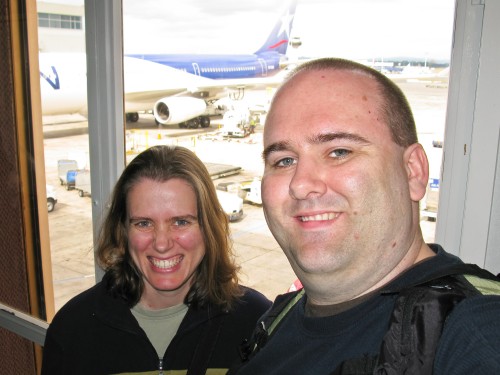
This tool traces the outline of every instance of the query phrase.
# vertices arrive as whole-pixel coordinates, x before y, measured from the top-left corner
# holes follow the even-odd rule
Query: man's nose
[[[300,200],[311,198],[323,195],[327,191],[327,186],[320,166],[315,160],[303,161],[305,160],[299,161],[297,165],[289,187],[289,193],[292,198]]]

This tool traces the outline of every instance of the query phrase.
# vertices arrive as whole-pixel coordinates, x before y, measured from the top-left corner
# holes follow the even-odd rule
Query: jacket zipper
[[[159,361],[159,375],[163,375],[164,374],[163,371],[163,359],[160,358]]]

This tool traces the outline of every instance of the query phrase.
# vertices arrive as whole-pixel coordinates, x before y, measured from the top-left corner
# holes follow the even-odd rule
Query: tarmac
[[[44,126],[44,137],[46,176],[47,183],[55,186],[58,199],[55,210],[49,214],[49,226],[55,306],[56,311],[71,298],[95,284],[95,269],[92,245],[92,227],[91,198],[87,196],[80,197],[75,190],[67,190],[65,186],[60,184],[57,172],[57,161],[61,159],[77,159],[80,168],[88,168],[88,139],[85,121],[77,118],[67,122],[48,121]],[[240,174],[214,180],[214,184],[231,181],[237,182],[248,181],[260,176],[263,170],[261,155],[261,127],[257,127],[257,133],[242,140],[224,140],[214,135],[220,125],[214,124],[208,129],[196,131],[185,129],[180,132],[176,127],[158,127],[147,116],[132,126],[126,125],[127,151],[133,148],[135,152],[158,143],[180,144],[193,149],[204,162],[229,164],[242,167]],[[296,279],[288,261],[267,227],[261,206],[245,201],[243,219],[230,225],[236,262],[241,266],[240,275],[241,283],[260,291],[272,300],[279,294],[284,293]],[[411,88],[409,99],[419,126],[420,122],[419,137],[431,159],[441,158],[431,146],[432,140],[444,132],[444,122],[447,90],[421,86]],[[421,225],[426,242],[434,242],[435,222],[426,217],[421,217]],[[430,163],[440,165],[440,159]]]

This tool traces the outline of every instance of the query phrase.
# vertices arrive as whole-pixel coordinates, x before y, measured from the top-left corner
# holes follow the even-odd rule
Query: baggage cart
[[[77,171],[75,181],[75,189],[78,190],[78,193],[80,197],[84,197],[86,195],[91,195],[91,182],[90,171],[86,170],[79,170],[81,171]]]
[[[61,185],[67,185],[67,189],[69,190],[68,185],[68,171],[76,171],[78,168],[78,164],[76,160],[64,159],[60,159],[62,160],[58,160],[58,175],[60,182]],[[74,178],[70,183],[72,188],[74,185]],[[75,176],[71,175],[69,176],[72,178]]]

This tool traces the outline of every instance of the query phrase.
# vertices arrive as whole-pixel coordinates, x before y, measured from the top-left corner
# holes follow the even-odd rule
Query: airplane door
[[[193,69],[193,74],[200,76],[201,76],[199,65],[196,63],[192,63]]]
[[[264,59],[260,58],[259,57],[258,61],[261,67],[261,75],[263,76],[267,76],[267,71],[268,73],[266,61]]]

